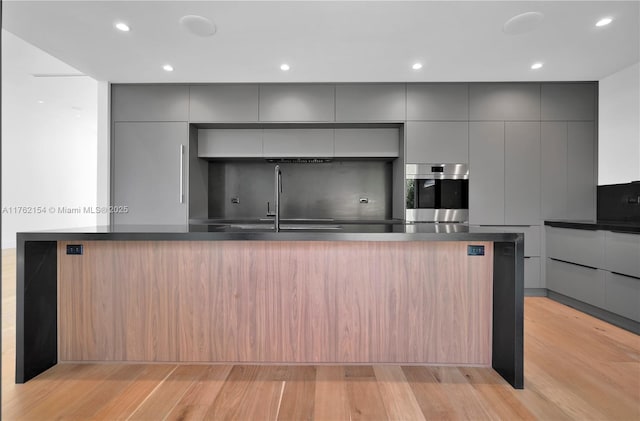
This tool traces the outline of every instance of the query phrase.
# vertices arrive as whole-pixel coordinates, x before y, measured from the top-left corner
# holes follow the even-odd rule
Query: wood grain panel
[[[65,255],[66,242],[59,243],[60,331],[60,361],[165,361],[190,362],[395,363],[452,363],[490,366],[491,358],[492,243],[473,243],[485,246],[486,256],[466,256],[467,242],[278,242],[244,241],[206,242],[87,241],[82,256]]]

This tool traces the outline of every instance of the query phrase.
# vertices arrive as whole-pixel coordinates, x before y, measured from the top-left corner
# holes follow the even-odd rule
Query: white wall
[[[598,185],[625,183],[640,180],[640,63],[636,63],[609,76],[599,81],[599,88]]]
[[[97,82],[89,77],[33,77],[34,73],[78,74],[76,70],[4,30],[2,34],[2,248],[14,248],[16,241],[16,232],[24,231],[89,226],[96,224],[96,215],[82,210],[78,213],[62,213],[59,208],[97,207]],[[32,213],[20,207],[43,207],[45,213]]]

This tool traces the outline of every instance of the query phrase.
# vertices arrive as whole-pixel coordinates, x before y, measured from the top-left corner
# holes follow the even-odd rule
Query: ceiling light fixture
[[[609,24],[613,21],[613,19],[609,17],[606,17],[601,19],[595,24],[598,28],[599,27],[605,26]]]
[[[115,24],[115,26],[116,28],[121,31],[126,32],[130,31],[130,27],[126,24],[122,22],[119,22]]]
[[[37,101],[39,104],[43,104],[45,102],[43,100],[39,100]]]
[[[424,66],[420,63],[415,63],[412,65],[412,69],[414,70],[418,70],[422,68]]]
[[[164,70],[168,72],[172,72],[174,70],[173,66],[172,66],[169,64],[165,64],[163,67]]]
[[[280,68],[282,71],[286,71],[290,70],[290,66],[287,64],[285,63],[281,65]]]
[[[539,62],[537,62],[531,65],[531,69],[535,70],[539,69],[543,67],[543,63]]]

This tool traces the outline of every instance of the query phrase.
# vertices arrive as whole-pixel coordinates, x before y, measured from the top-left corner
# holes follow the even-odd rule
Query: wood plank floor
[[[525,298],[525,390],[515,390],[491,369],[451,367],[380,366],[255,366],[144,364],[60,364],[24,385],[14,385],[15,339],[15,250],[3,250],[2,279],[2,420],[83,420],[106,419],[159,420],[222,419],[253,420],[400,420],[445,419],[640,420],[640,337],[545,298]]]

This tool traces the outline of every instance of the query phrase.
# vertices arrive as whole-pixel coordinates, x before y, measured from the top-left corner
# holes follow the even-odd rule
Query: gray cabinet
[[[519,121],[540,121],[540,85],[535,83],[472,83],[469,88],[469,119],[477,121],[488,120]]]
[[[407,120],[429,120],[452,121],[467,121],[469,118],[469,84],[465,83],[427,83],[423,84],[407,84]]]
[[[263,129],[200,129],[198,132],[198,157],[203,158],[263,158]]]
[[[640,234],[631,234],[606,231],[605,234],[605,261],[604,268],[610,271],[633,277],[640,278]]]
[[[366,84],[348,85],[336,85],[335,91],[336,121],[404,121],[406,117],[405,109],[406,107],[405,84]]]
[[[347,128],[343,129],[335,129],[335,157],[399,157],[400,132],[398,128],[373,128],[369,129],[357,128]]]
[[[189,86],[177,85],[112,85],[111,103],[112,121],[189,121]]]
[[[469,163],[469,126],[467,122],[413,122],[411,121],[406,123],[406,129],[407,133],[406,138],[407,145],[405,163]]]
[[[190,122],[251,122],[258,121],[258,85],[190,85],[189,112]]]
[[[561,260],[595,268],[599,268],[603,267],[604,259],[604,235],[602,231],[596,231],[550,227],[546,227],[546,248],[547,256]]]
[[[597,85],[593,83],[543,83],[541,86],[541,120],[564,121],[591,121],[595,120],[596,110],[596,89]]]
[[[605,287],[604,308],[612,312],[635,321],[640,321],[640,279],[610,272],[605,272]]]
[[[524,287],[533,289],[544,288],[541,276],[541,268],[540,257],[525,257],[524,262]]]
[[[541,213],[542,219],[562,219],[567,217],[568,174],[567,170],[568,154],[568,126],[566,122],[541,122]]]
[[[310,85],[296,84],[286,85],[277,84],[273,85],[260,85],[259,108],[259,121],[273,121],[284,122],[301,121],[305,122],[320,121],[334,121],[335,117],[334,109],[335,105],[335,89],[333,85],[314,84]]]
[[[518,225],[534,225],[540,223],[540,122],[505,122],[505,159],[504,163],[505,189],[505,224]]]
[[[263,150],[265,158],[285,158],[289,157],[316,158],[329,158],[334,156],[334,129],[264,129],[263,136]]]
[[[113,214],[113,224],[185,224],[187,220],[186,174],[188,174],[186,166],[188,154],[188,124],[172,122],[116,122],[114,126],[113,140],[112,179],[112,205],[128,206],[129,213]]]
[[[568,191],[567,218],[575,220],[596,220],[596,187],[597,183],[596,176],[596,150],[594,122],[568,122],[568,143],[567,180]]]
[[[504,225],[505,184],[504,161],[505,143],[503,122],[469,122],[469,219],[471,224],[490,225]]]
[[[594,268],[587,267],[553,259],[547,259],[546,270],[546,278],[547,288],[553,291],[589,304],[602,308],[605,301],[605,271]]]

